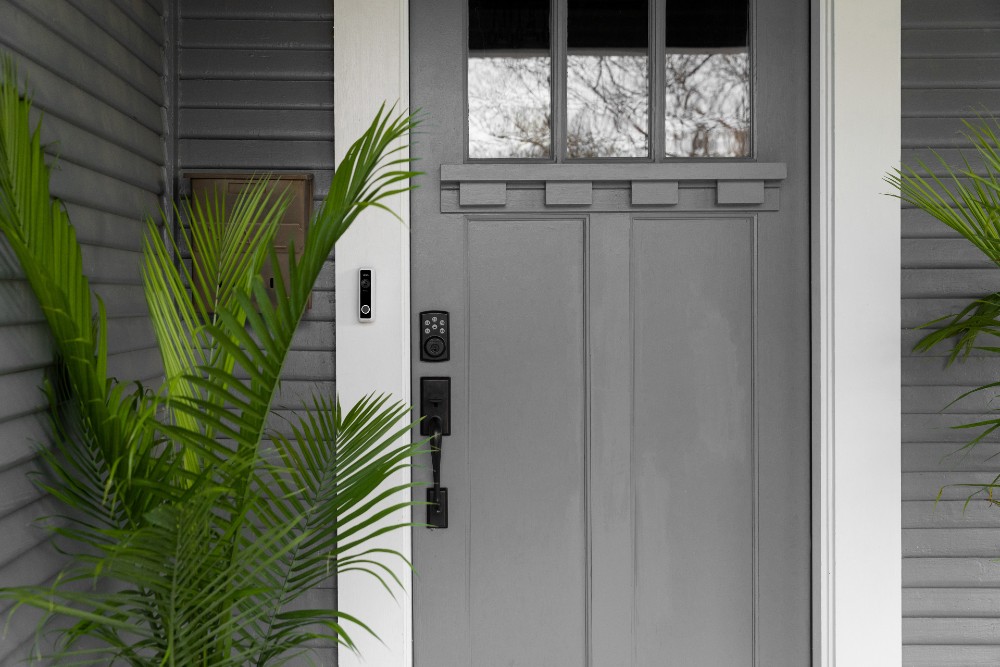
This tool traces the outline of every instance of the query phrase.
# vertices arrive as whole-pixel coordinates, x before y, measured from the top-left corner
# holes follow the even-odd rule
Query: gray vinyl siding
[[[110,371],[122,379],[154,382],[162,372],[139,281],[140,242],[146,215],[156,213],[166,202],[164,124],[165,115],[163,3],[159,0],[0,0],[0,48],[17,57],[21,74],[27,78],[38,111],[44,116],[42,137],[56,165],[52,178],[52,192],[64,201],[82,244],[85,270],[108,307]],[[39,390],[44,370],[53,357],[46,327],[30,289],[8,250],[0,251],[0,443],[0,585],[49,582],[62,562],[33,520],[54,510],[26,479],[25,474],[36,467],[35,450],[46,438],[46,404]],[[28,611],[19,612],[0,644],[0,664],[14,664],[27,655],[36,617]]]
[[[1000,470],[1000,458],[986,460],[1000,451],[996,437],[966,456],[954,453],[973,433],[947,428],[974,420],[980,415],[995,417],[1000,401],[991,391],[943,408],[968,388],[1000,379],[1000,356],[983,353],[946,369],[943,348],[926,355],[910,351],[923,332],[913,328],[936,317],[956,312],[967,300],[1000,290],[1000,272],[967,242],[925,214],[904,205],[902,213],[903,497],[903,642],[904,666],[1000,665],[1000,510],[980,500],[963,509],[965,494],[961,487],[945,488],[941,501],[934,505],[939,488],[949,484],[990,482]],[[932,160],[931,148],[956,164],[968,142],[961,134],[961,120],[1000,114],[1000,4],[993,0],[903,0],[902,67],[902,160],[908,164]]]
[[[185,192],[184,173],[245,171],[313,173],[315,203],[327,195],[334,168],[333,4],[331,0],[179,0],[177,109],[178,175],[179,191]],[[335,328],[334,323],[334,261],[330,257],[313,292],[312,305],[299,328],[283,373],[282,392],[275,406],[280,413],[301,407],[315,394],[334,395]],[[312,592],[302,604],[317,607],[336,607],[336,590],[333,586]],[[316,659],[323,665],[336,665],[336,651],[330,647],[318,649]]]

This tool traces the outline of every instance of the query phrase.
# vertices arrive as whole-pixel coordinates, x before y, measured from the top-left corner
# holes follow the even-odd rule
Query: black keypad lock
[[[419,323],[420,337],[420,357],[422,361],[431,362],[447,361],[450,357],[450,316],[448,312],[442,311],[425,311],[420,314]]]

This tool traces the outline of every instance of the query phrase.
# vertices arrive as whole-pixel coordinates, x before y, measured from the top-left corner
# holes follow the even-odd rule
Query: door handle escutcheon
[[[448,528],[448,489],[441,486],[441,467],[443,448],[443,437],[450,434],[450,378],[442,377],[423,377],[421,381],[421,413],[422,419],[420,429],[422,435],[430,435],[432,475],[432,486],[426,490],[427,508],[427,525],[432,528]]]

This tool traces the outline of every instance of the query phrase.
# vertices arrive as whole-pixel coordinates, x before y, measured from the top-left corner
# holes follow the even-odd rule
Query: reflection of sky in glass
[[[550,104],[550,58],[546,56],[532,57],[479,57],[471,54],[468,63],[469,146],[469,158],[545,158],[551,155]]]
[[[750,155],[750,112],[749,57],[746,52],[728,53],[668,53],[666,59],[666,156],[671,157],[742,157]]]
[[[606,157],[646,157],[648,153],[648,90],[647,57],[631,55],[570,55],[568,59],[567,98],[567,156],[573,158]]]

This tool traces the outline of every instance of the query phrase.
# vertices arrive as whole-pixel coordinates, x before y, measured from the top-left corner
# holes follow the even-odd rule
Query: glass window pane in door
[[[665,154],[669,157],[743,157],[751,155],[751,116],[749,32],[749,9],[747,0],[702,0],[698,2],[666,0],[665,120],[666,140]]]
[[[551,156],[550,27],[550,0],[469,0],[468,121],[470,158],[546,158]]]
[[[568,0],[567,33],[567,158],[647,157],[649,153],[648,3],[644,0]]]

